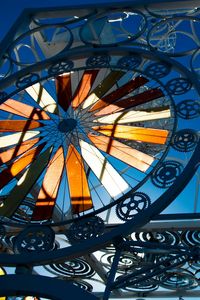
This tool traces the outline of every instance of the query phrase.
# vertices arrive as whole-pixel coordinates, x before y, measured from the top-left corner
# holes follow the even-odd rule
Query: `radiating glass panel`
[[[136,111],[122,112],[116,113],[93,120],[96,122],[111,124],[116,123],[114,124],[119,124],[135,122],[149,121],[152,120],[170,118],[171,116],[170,109],[168,109],[160,108],[164,110],[157,111],[157,108],[153,108],[149,110],[151,111],[146,110],[140,111]]]
[[[40,123],[36,121],[26,120],[0,120],[0,132],[8,132],[13,131],[13,132],[17,131],[21,131],[23,132],[32,129],[33,129],[44,126]]]
[[[57,151],[54,156],[50,161],[47,167],[47,171],[44,177],[41,189],[40,189],[37,201],[33,213],[32,220],[43,220],[48,219],[52,217],[53,209],[54,208],[56,199],[60,184],[62,176],[64,164],[64,159],[63,150],[61,146]]]
[[[72,212],[75,213],[79,213],[90,209],[94,206],[93,205],[88,184],[87,177],[85,171],[83,162],[81,156],[72,144],[69,147],[66,162],[66,166],[67,170],[68,180],[70,195],[72,208]]]
[[[48,149],[41,153],[37,158],[26,171],[18,181],[14,188],[11,191],[8,195],[3,204],[0,208],[0,215],[8,217],[11,217],[21,203],[29,192],[31,191],[31,189],[45,168],[48,162],[52,148],[48,148]]]
[[[104,126],[99,126],[93,127],[93,129],[105,135],[117,138],[124,139],[134,140],[139,141],[152,143],[159,144],[165,144],[168,135],[168,131],[166,130],[155,129],[149,128],[136,127],[123,125],[106,125]]]
[[[139,87],[143,85],[148,82],[148,79],[145,78],[141,76],[139,76],[131,80],[122,86],[118,88],[101,99],[95,104],[91,107],[90,111],[93,111],[101,109],[113,103],[126,95],[127,95],[132,92]]]
[[[71,80],[71,78],[70,74],[65,74],[67,75],[61,75],[56,77],[56,87],[58,104],[62,107],[65,112],[71,104],[72,98]]]
[[[3,187],[22,171],[31,163],[32,163],[34,159],[36,159],[37,156],[40,152],[44,146],[44,144],[39,145],[39,146],[32,149],[28,151],[24,154],[18,159],[10,165],[0,173],[0,189]]]
[[[89,93],[94,82],[99,71],[100,70],[86,70],[83,75],[75,92],[73,96],[72,107],[75,109],[85,100]]]
[[[35,139],[20,143],[14,147],[11,148],[7,150],[0,153],[0,165],[9,161],[13,159],[22,154],[33,147],[36,143],[38,143],[40,139],[38,138]]]
[[[17,143],[25,141],[30,139],[36,136],[41,132],[38,131],[27,131],[24,133],[16,133],[8,135],[1,136],[0,139],[0,148],[9,146],[17,144]]]
[[[84,159],[93,172],[103,185],[106,190],[107,190],[111,197],[118,197],[122,195],[123,195],[123,193],[129,189],[129,186],[125,180],[120,175],[112,166],[96,147],[93,146],[82,140],[80,140],[81,152]]]
[[[157,88],[156,89],[152,89],[128,98],[117,101],[115,104],[112,104],[95,113],[96,116],[105,115],[120,111],[124,109],[131,108],[148,102],[159,98],[163,96],[163,91]]]
[[[0,110],[4,111],[20,116],[33,119],[33,120],[44,119],[49,119],[49,116],[43,111],[41,111],[41,110],[28,105],[12,99],[9,99],[0,105]]]
[[[42,85],[39,83],[37,83],[33,85],[27,88],[26,87],[26,91],[40,106],[41,107],[46,111],[52,113],[57,113],[57,105],[55,101]]]
[[[111,155],[141,171],[144,172],[148,169],[154,160],[154,158],[140,151],[133,149],[130,147],[122,143],[105,136],[97,136],[90,134],[88,136],[89,138],[94,144],[97,148]]]
[[[87,108],[89,106],[93,104],[101,98],[106,92],[110,90],[115,83],[126,73],[122,71],[111,71],[105,79],[102,79],[102,80],[98,86],[92,91],[90,96],[85,100],[83,104],[83,108]]]

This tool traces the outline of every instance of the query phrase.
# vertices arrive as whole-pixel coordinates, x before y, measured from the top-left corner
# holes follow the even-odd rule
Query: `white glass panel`
[[[169,109],[165,109],[167,110],[150,112],[144,111],[130,111],[126,113],[122,112],[116,113],[106,116],[99,118],[95,120],[97,122],[111,124],[116,123],[120,124],[132,122],[138,122],[152,120],[168,118],[170,118],[171,114]]]
[[[83,109],[84,109],[90,106],[95,103],[99,100],[99,97],[94,94],[96,93],[92,93],[84,102],[83,105]]]
[[[84,159],[88,165],[97,177],[101,182],[110,195],[111,197],[115,198],[120,196],[129,189],[129,185],[127,183],[105,158],[97,148],[87,143],[80,139],[80,143],[82,155]]]
[[[17,143],[25,141],[34,137],[40,133],[39,131],[26,131],[26,133],[16,133],[0,137],[0,147],[5,147],[17,144]]]
[[[26,87],[26,92],[41,106],[44,110],[50,112],[50,113],[54,113],[56,111],[57,107],[57,105],[55,101],[51,96],[44,88],[40,83],[37,83],[33,85],[27,88]]]

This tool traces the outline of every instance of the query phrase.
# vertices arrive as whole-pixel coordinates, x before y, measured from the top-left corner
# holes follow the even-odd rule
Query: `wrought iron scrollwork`
[[[64,275],[67,277],[73,277],[88,278],[92,277],[95,273],[95,272],[91,266],[83,259],[79,258],[71,260],[68,261],[64,261],[63,263],[52,264],[48,266],[46,266],[48,270],[54,274],[59,274]]]
[[[28,253],[32,251],[38,252],[45,251],[49,251],[53,249],[54,247],[55,233],[50,227],[37,225],[35,226],[30,226],[26,227],[23,231],[20,232],[14,240],[14,244],[13,247],[15,252],[18,253]]]
[[[198,135],[194,130],[188,129],[184,129],[175,133],[172,139],[172,147],[178,151],[184,152],[188,152],[194,150],[198,142]]]
[[[73,62],[69,60],[63,60],[65,61],[60,61],[53,64],[49,67],[48,72],[50,76],[55,76],[53,75],[61,74],[66,72],[70,72],[73,68]]]
[[[69,228],[66,233],[66,235],[70,242],[74,243],[77,242],[90,239],[94,237],[96,237],[100,235],[104,232],[104,228],[105,228],[103,220],[99,217],[97,216],[95,216],[90,218],[81,220],[78,221],[73,223]]]
[[[33,74],[29,74],[22,77],[17,80],[16,85],[19,88],[23,88],[32,84],[36,83],[39,79],[39,75],[35,73],[31,73]]]
[[[89,67],[105,67],[109,66],[110,60],[111,59],[109,55],[93,55],[95,56],[91,56],[87,59],[86,64]]]
[[[141,211],[148,208],[151,202],[149,196],[144,193],[140,192],[135,192],[128,198],[119,203],[116,208],[116,213],[119,218],[124,221],[131,219]]]
[[[186,93],[191,89],[192,85],[192,84],[189,79],[185,78],[174,78],[167,82],[166,86],[169,91],[174,95],[181,95]]]
[[[181,173],[183,168],[182,164],[177,161],[165,161],[155,170],[151,178],[154,185],[160,188],[166,188],[172,185],[176,179]]]
[[[184,100],[177,104],[176,110],[179,117],[185,119],[191,119],[196,118],[200,116],[200,103],[198,101],[190,100]]]
[[[127,56],[120,58],[117,64],[120,68],[124,68],[129,70],[134,69],[139,67],[139,66],[142,62],[142,57],[139,55],[130,55],[132,56]]]

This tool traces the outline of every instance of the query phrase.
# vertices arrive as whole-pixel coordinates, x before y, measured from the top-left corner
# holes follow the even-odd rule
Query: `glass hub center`
[[[74,119],[70,118],[66,119],[65,119],[61,121],[60,122],[58,125],[58,130],[61,132],[66,133],[71,131],[76,127],[77,123],[78,122]]]

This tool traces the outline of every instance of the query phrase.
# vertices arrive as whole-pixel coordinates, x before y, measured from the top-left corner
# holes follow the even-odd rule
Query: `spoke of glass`
[[[30,149],[39,142],[40,139],[39,138],[35,138],[37,139],[29,140],[25,142],[20,143],[14,147],[11,148],[0,153],[0,165],[4,163],[6,163],[20,155],[24,153]]]
[[[136,111],[120,112],[116,113],[106,116],[94,120],[94,122],[98,122],[108,124],[114,124],[112,123],[118,124],[122,124],[136,122],[148,121],[153,120],[169,118],[171,117],[170,109],[167,107],[163,107],[159,108],[155,107],[156,108],[151,108],[143,110]]]
[[[38,131],[27,131],[24,133],[17,133],[6,135],[0,137],[0,148],[6,147],[17,144],[20,142],[22,142],[30,139],[36,136],[41,133]]]
[[[145,78],[141,76],[139,76],[131,80],[122,86],[118,88],[101,99],[91,107],[90,111],[93,111],[101,109],[113,103],[121,98],[126,95],[127,95],[132,92],[136,89],[142,86],[149,81]]]
[[[14,178],[21,172],[30,164],[34,161],[39,153],[40,153],[44,146],[44,143],[28,151],[24,154],[18,159],[10,165],[0,173],[0,189],[3,187]]]
[[[36,121],[26,120],[0,120],[0,132],[11,132],[20,131],[24,132],[27,130],[36,129],[34,128],[42,127],[43,125],[43,124]]]
[[[50,117],[43,111],[42,111],[39,109],[12,99],[9,99],[0,105],[0,110],[20,116],[27,118],[30,118],[34,120],[43,119],[47,120]]]
[[[100,84],[92,91],[89,97],[84,101],[83,105],[83,109],[84,109],[93,104],[103,97],[104,94],[111,89],[114,84],[126,73],[122,71],[111,71],[106,78],[102,80]]]
[[[71,104],[72,98],[71,80],[71,75],[69,74],[65,74],[67,75],[61,75],[56,77],[56,85],[57,99],[58,103],[63,109],[65,111],[68,109]]]
[[[99,126],[93,127],[93,129],[107,136],[123,139],[133,140],[158,144],[165,144],[166,142],[167,137],[169,133],[168,130],[155,129],[151,128],[147,128],[137,127],[122,125],[101,125],[103,126]]]
[[[87,134],[89,138],[97,148],[122,161],[143,172],[145,172],[150,166],[153,162],[154,158],[140,151],[133,149],[130,147],[126,145],[111,138],[104,136],[96,136],[91,134]]]
[[[3,204],[0,208],[0,215],[2,216],[11,217],[21,203],[29,192],[45,168],[48,162],[52,149],[53,148],[48,148],[48,149],[41,153],[38,157],[25,172],[19,180],[16,185],[6,198]]]
[[[47,91],[40,83],[37,83],[33,85],[27,88],[26,87],[26,92],[31,96],[33,100],[37,102],[43,109],[44,110],[50,113],[58,113],[57,105],[55,101]]]
[[[118,197],[128,190],[129,190],[129,186],[127,183],[106,159],[97,148],[93,146],[82,140],[80,140],[81,152],[84,159],[93,172],[103,185],[106,190],[107,190],[111,197]]]
[[[67,174],[68,178],[68,182],[70,194],[72,208],[72,212],[75,213],[79,213],[90,209],[93,207],[93,203],[91,198],[90,191],[88,184],[87,178],[84,167],[84,164],[82,160],[81,156],[72,144],[70,144],[68,150],[68,152],[66,162]]]
[[[86,70],[83,75],[75,92],[73,96],[72,107],[75,109],[85,100],[88,95],[95,80],[98,74],[99,70]]]
[[[126,109],[134,107],[138,105],[146,103],[164,96],[162,90],[158,89],[160,88],[154,88],[156,89],[151,89],[144,92],[136,95],[116,102],[116,104],[112,104],[95,113],[96,116],[106,115],[120,111],[124,109]]]
[[[61,180],[64,166],[64,159],[63,150],[61,146],[57,151],[54,156],[50,161],[47,167],[47,171],[44,177],[41,189],[40,189],[37,201],[33,212],[32,219],[33,220],[43,220],[50,219],[52,216],[53,210],[55,205],[56,199],[60,185]]]

